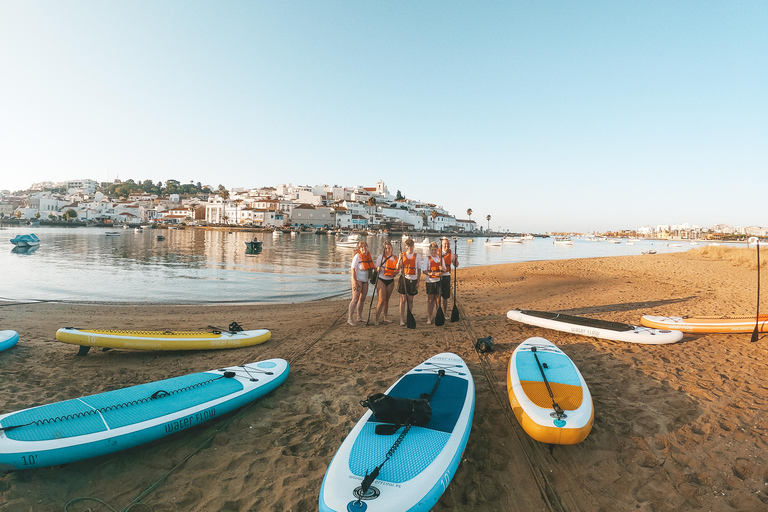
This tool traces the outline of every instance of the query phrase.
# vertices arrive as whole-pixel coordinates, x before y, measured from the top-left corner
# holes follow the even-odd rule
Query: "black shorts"
[[[427,282],[426,285],[426,294],[429,295],[438,295],[440,292],[440,288],[441,284],[440,281],[436,281],[438,282]]]
[[[451,294],[451,275],[447,275],[441,276],[441,282],[440,280],[441,290],[441,294],[442,298],[446,299],[450,298]]]
[[[406,294],[413,296],[417,295],[418,291],[417,287],[418,283],[418,280],[412,280],[405,278],[401,278],[398,283],[398,292],[402,295]]]

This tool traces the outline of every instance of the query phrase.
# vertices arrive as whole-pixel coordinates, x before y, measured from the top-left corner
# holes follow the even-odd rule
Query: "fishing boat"
[[[18,235],[9,241],[18,247],[29,247],[38,246],[40,243],[40,241],[36,235],[32,234],[28,234],[24,235]]]
[[[262,249],[262,241],[259,241],[256,237],[251,241],[245,242],[246,248],[246,253],[259,253]]]

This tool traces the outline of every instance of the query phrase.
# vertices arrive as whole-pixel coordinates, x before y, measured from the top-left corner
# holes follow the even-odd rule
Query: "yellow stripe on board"
[[[563,410],[576,410],[581,406],[583,399],[583,388],[580,386],[549,382],[554,396],[554,399]],[[522,388],[527,397],[537,406],[543,408],[552,408],[552,399],[550,396],[545,383],[538,381],[521,381]]]
[[[172,338],[218,338],[222,335],[209,332],[197,331],[142,331],[120,330],[79,330],[80,333],[105,334],[118,336],[135,337]]]

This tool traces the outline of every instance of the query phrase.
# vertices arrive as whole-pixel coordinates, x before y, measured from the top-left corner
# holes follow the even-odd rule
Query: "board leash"
[[[557,416],[557,420],[561,420],[565,415],[564,411],[555,400],[552,390],[544,372],[544,368],[537,355],[537,347],[534,346],[530,348],[534,356],[551,399],[553,408]]]
[[[358,504],[362,503],[363,497],[365,496],[373,482],[375,481],[384,465],[394,454],[412,427],[410,415],[403,431],[398,437],[386,454],[384,461],[369,474],[366,470],[366,474],[361,484],[361,489],[357,501]],[[435,393],[442,378],[446,373],[444,369],[440,369],[437,373],[437,379],[430,393],[426,396],[422,395],[420,398],[425,399],[429,402]]]

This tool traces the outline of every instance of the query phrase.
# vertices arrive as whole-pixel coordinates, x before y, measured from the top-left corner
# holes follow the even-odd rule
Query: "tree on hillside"
[[[432,219],[432,228],[434,231],[435,227],[435,221],[438,215],[438,213],[434,210],[432,210],[430,214]]]
[[[217,194],[223,198],[225,200],[229,199],[229,193],[226,189],[222,184],[219,184],[217,190]]]
[[[396,200],[404,200],[405,198],[401,193],[401,191],[397,189]]]
[[[371,212],[372,216],[375,212],[375,209],[376,201],[374,197],[369,197],[368,201],[367,202],[369,206],[370,208],[371,206]]]

